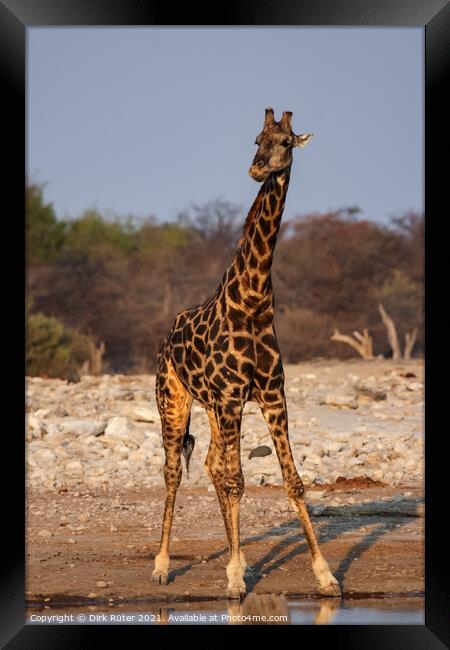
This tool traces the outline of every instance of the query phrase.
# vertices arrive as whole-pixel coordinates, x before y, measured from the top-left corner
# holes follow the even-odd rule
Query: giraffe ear
[[[296,135],[293,137],[295,138],[294,142],[294,146],[303,147],[308,143],[313,136],[313,134],[309,133],[308,134],[304,134]]]

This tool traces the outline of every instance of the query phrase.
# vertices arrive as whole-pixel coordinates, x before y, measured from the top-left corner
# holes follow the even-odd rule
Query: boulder
[[[47,448],[43,448],[36,451],[34,457],[39,465],[40,466],[48,466],[53,465],[56,460],[56,456],[54,452]]]
[[[340,408],[358,409],[358,402],[353,396],[345,394],[328,394],[324,399],[320,400],[319,404],[324,405],[332,406]]]
[[[257,447],[253,449],[252,449],[248,457],[250,459],[254,458],[255,457],[264,457],[269,455],[273,453],[272,452],[271,448],[265,445],[261,445]]]
[[[387,396],[387,392],[378,388],[362,384],[358,384],[354,387],[358,396],[362,396],[376,401],[381,401],[386,400]]]
[[[145,406],[130,405],[124,409],[124,413],[134,420],[136,421],[154,423],[159,421],[159,414],[149,407]]]
[[[28,414],[26,418],[26,428],[27,440],[36,439],[42,439],[47,431],[46,427],[40,418],[33,414]]]
[[[145,438],[145,434],[140,430],[133,426],[127,418],[123,416],[118,416],[110,419],[105,430],[104,442],[109,441],[113,442],[117,441],[127,445],[138,447],[142,444]]]
[[[81,477],[83,474],[83,468],[82,463],[78,460],[72,460],[65,464],[64,469],[66,474],[67,474],[71,477],[78,478],[76,477]]]
[[[412,382],[407,385],[407,390],[409,391],[413,391],[413,392],[422,390],[424,387],[424,385],[422,383],[418,382]]]
[[[99,436],[106,430],[107,422],[103,420],[83,419],[69,417],[65,417],[60,420],[58,424],[60,432],[78,437],[81,436]]]

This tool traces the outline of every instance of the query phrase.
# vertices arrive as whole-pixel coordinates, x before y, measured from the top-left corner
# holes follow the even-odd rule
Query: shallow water
[[[303,603],[293,602],[289,603],[289,608],[292,624],[316,624],[371,625],[379,624],[394,625],[403,624],[408,625],[415,624],[424,625],[424,611],[422,607],[418,609],[399,602],[388,608],[381,608],[379,601],[370,606],[359,606],[355,604],[350,605],[343,603],[328,612],[322,607],[322,611],[309,607]],[[317,620],[319,617],[323,617],[324,621]]]
[[[80,607],[52,607],[48,608],[34,607],[27,610],[27,624],[88,624],[101,625],[120,624],[143,625],[196,625],[261,624],[263,615],[275,617],[265,624],[330,625],[423,625],[425,621],[424,616],[424,603],[422,597],[395,598],[384,598],[345,600],[325,599],[283,601],[268,610],[260,609],[256,610],[244,603],[213,601],[161,604],[128,603],[107,608],[103,604]]]

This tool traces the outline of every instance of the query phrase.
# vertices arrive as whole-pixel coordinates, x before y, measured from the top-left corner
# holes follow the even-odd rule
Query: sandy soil
[[[152,558],[157,554],[164,490],[152,488],[135,491],[103,491],[63,492],[51,495],[29,491],[27,513],[27,570],[26,593],[29,612],[38,608],[63,609],[71,606],[107,604],[111,607],[132,603],[136,606],[140,603],[164,604],[179,601],[223,600],[226,588],[227,548],[221,516],[215,496],[203,488],[189,488],[182,485],[178,495],[172,541],[170,583],[166,586],[156,586],[151,582]],[[316,515],[313,519],[323,553],[341,585],[345,599],[360,599],[392,594],[413,598],[424,593],[423,516],[413,516],[417,502],[421,497],[421,490],[413,485],[394,488],[357,480],[308,488],[308,498],[313,510],[318,502],[323,506],[333,503],[332,516]],[[282,487],[248,487],[242,502],[241,528],[243,549],[250,569],[246,579],[249,592],[283,594],[288,598],[317,596],[309,554],[301,529],[293,514],[287,508],[287,501]],[[413,507],[397,511],[394,507],[389,514],[354,514],[355,506],[364,503],[368,512],[380,512],[380,504],[395,505],[400,495]]]

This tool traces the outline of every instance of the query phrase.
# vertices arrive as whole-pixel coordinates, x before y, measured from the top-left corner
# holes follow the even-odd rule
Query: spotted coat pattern
[[[194,399],[206,409],[211,426],[211,440],[205,466],[215,488],[222,513],[230,551],[230,561],[227,568],[229,598],[240,598],[246,591],[244,578],[245,560],[239,545],[239,502],[245,489],[240,456],[240,430],[243,408],[247,400],[257,401],[267,423],[281,468],[284,485],[293,508],[300,518],[312,555],[313,565],[322,593],[337,595],[339,588],[320,552],[305,504],[303,484],[295,466],[289,442],[283,368],[274,326],[274,298],[271,277],[271,266],[289,184],[291,168],[291,163],[282,169],[268,174],[261,187],[248,215],[237,251],[214,294],[203,303],[179,313],[161,345],[157,361],[156,398],[162,424],[163,441],[166,457],[164,472],[167,491],[160,550],[155,559],[154,582],[164,584],[168,581],[169,541],[176,493],[182,477],[181,453],[186,440],[191,406]]]

